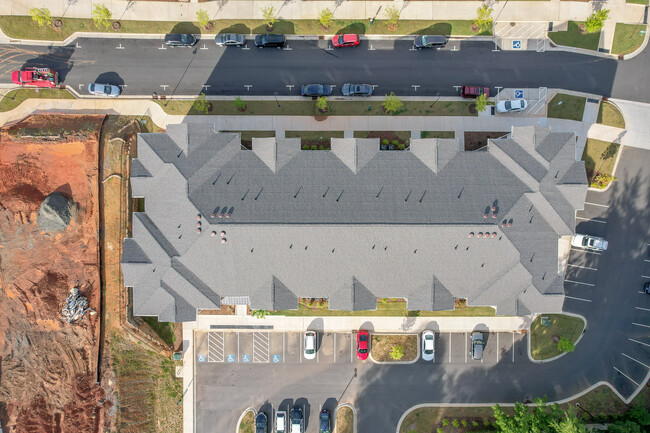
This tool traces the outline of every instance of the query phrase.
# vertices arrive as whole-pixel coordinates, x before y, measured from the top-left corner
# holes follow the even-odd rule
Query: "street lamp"
[[[277,98],[278,92],[275,92],[274,95],[276,102],[278,108],[282,107],[281,106]]]

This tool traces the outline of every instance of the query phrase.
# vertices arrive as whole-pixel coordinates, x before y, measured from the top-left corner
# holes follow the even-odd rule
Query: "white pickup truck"
[[[276,414],[275,425],[275,429],[276,433],[287,433],[287,413],[284,411],[277,411]]]

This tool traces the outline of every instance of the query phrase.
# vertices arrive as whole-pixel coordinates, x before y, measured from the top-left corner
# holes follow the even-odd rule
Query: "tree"
[[[254,309],[256,310],[252,310],[251,313],[252,317],[258,318],[260,319],[264,319],[269,312],[267,311],[269,310],[259,309]]]
[[[319,17],[319,22],[323,28],[328,28],[332,25],[333,21],[334,14],[329,8],[325,8],[320,12]]]
[[[242,112],[246,110],[246,104],[240,97],[236,97],[234,101],[234,104],[235,108]]]
[[[491,16],[493,9],[486,5],[481,5],[477,10],[477,16],[474,18],[473,23],[474,30],[478,32],[482,32],[491,28],[493,24],[493,20]]]
[[[210,111],[210,103],[206,100],[206,96],[205,93],[201,93],[195,100],[195,101],[192,108],[199,112],[206,114]]]
[[[327,99],[325,96],[320,96],[322,97],[318,97],[316,101],[316,105],[319,111],[323,112],[327,111],[328,108]]]
[[[385,14],[389,24],[388,26],[388,30],[390,31],[394,31],[397,29],[398,25],[398,21],[400,18],[400,10],[393,6],[386,7]]]
[[[28,11],[33,21],[37,23],[40,28],[46,25],[50,25],[52,23],[52,19],[48,8],[32,8]]]
[[[558,341],[557,346],[558,350],[562,352],[572,352],[576,349],[575,348],[574,344],[565,337],[563,337]]]
[[[384,110],[391,115],[395,114],[400,111],[403,107],[403,103],[400,98],[399,98],[391,91],[390,95],[386,95],[383,105]]]
[[[94,6],[91,15],[94,23],[96,27],[103,27],[106,29],[108,29],[111,23],[112,18],[112,14],[106,6],[102,4],[94,4]]]
[[[536,405],[530,408],[519,402],[515,403],[514,414],[510,415],[505,414],[499,405],[493,406],[494,415],[497,428],[497,431],[505,433],[536,432],[551,432],[550,423],[558,419],[563,413],[555,403],[548,408],[544,399],[536,399]]]
[[[261,8],[261,11],[263,16],[263,20],[265,24],[268,28],[272,28],[277,21],[275,8],[272,6],[267,6],[263,8]]]
[[[487,98],[485,94],[486,93],[481,93],[477,99],[476,98],[475,107],[477,111],[478,112],[484,112],[487,106]]]
[[[196,12],[197,20],[200,26],[207,29],[209,24],[211,23],[208,13],[206,10],[201,9]]]
[[[587,33],[594,33],[602,29],[603,26],[609,15],[610,11],[609,9],[600,9],[600,10],[593,12],[587,19],[584,24],[584,28]]]
[[[390,355],[391,359],[398,361],[404,356],[404,350],[402,346],[400,345],[394,345],[391,350]]]
[[[574,408],[570,407],[569,409],[560,420],[554,420],[550,422],[551,429],[558,433],[588,433],[588,431],[584,424],[584,422],[577,417]]]

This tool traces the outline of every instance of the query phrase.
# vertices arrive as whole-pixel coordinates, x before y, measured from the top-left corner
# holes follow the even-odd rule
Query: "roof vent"
[[[222,244],[224,244],[228,241],[227,240],[226,238],[222,238],[221,241]]]
[[[497,233],[495,232],[492,233],[492,238],[496,238],[497,237]]]
[[[211,234],[212,237],[215,237],[216,235],[216,231],[212,231]]]
[[[468,236],[469,238],[473,238],[474,236],[474,232],[470,232]]]
[[[199,228],[201,227],[201,221],[197,221],[196,225],[198,229]]]
[[[481,232],[480,231],[477,235],[478,238],[482,238],[483,237],[483,233]]]
[[[226,232],[225,231],[221,231],[220,234],[220,235],[223,239],[226,235]]]
[[[223,218],[223,214],[220,210],[218,214],[217,213],[218,218]]]
[[[196,229],[196,233],[199,234],[201,233],[201,228],[200,227]]]
[[[211,213],[210,216],[210,218],[214,219],[216,216],[214,213]]]
[[[492,216],[493,219],[496,219],[497,218],[497,214],[495,213],[493,213]]]
[[[226,219],[227,218],[230,218],[231,217],[231,213],[229,212],[225,214]]]
[[[488,218],[488,214],[486,213],[484,213],[483,216],[484,219],[487,219]]]
[[[506,219],[505,221],[504,219],[501,225],[502,228],[505,228],[507,223]]]
[[[198,214],[197,217],[197,221],[200,221],[201,219],[201,214]]]
[[[513,221],[514,220],[510,219],[507,224],[508,227],[512,227]]]

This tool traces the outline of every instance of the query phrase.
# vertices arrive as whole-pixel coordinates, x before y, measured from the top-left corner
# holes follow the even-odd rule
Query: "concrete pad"
[[[351,363],[356,357],[355,350],[356,352],[356,335],[352,333],[341,333],[334,333],[334,363]]]

